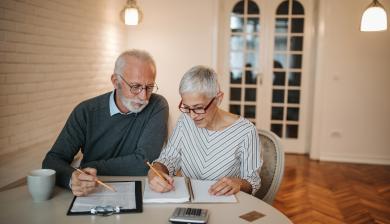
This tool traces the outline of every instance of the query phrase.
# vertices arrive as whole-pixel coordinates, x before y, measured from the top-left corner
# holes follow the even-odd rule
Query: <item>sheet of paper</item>
[[[145,203],[179,203],[188,202],[189,200],[189,194],[186,186],[184,177],[174,177],[174,182],[175,190],[168,192],[162,193],[156,192],[150,189],[149,184],[147,178],[145,181],[145,187],[143,201]]]
[[[84,197],[76,197],[70,212],[82,212],[89,211],[97,206],[107,206],[109,205],[114,207],[119,206],[124,209],[136,209],[135,186],[135,182],[109,182],[108,184],[114,187],[117,192],[113,192],[107,189],[100,185],[96,190],[96,191]]]
[[[237,202],[237,198],[233,195],[227,196],[217,196],[209,194],[208,191],[211,185],[212,185],[217,182],[215,181],[203,180],[199,180],[191,179],[191,183],[194,195],[194,199],[191,201],[194,203],[230,203]]]
[[[143,199],[143,203],[180,203],[189,202],[190,198],[186,183],[184,177],[174,177],[175,190],[173,191],[162,193],[156,192],[150,189],[147,179],[145,181],[145,187]],[[194,203],[233,203],[238,201],[234,195],[228,196],[216,196],[208,194],[208,190],[212,184],[213,184],[217,181],[199,180],[191,179],[191,183],[194,195],[194,200],[191,201]]]

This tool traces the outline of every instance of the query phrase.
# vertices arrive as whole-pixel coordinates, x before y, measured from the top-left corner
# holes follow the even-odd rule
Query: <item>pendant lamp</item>
[[[387,30],[387,16],[386,12],[384,8],[379,2],[378,0],[373,0],[373,1],[364,12],[362,16],[361,22],[360,31],[366,32],[381,31]]]

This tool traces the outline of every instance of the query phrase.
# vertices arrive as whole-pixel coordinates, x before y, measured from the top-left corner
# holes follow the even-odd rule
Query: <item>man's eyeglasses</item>
[[[158,88],[157,84],[149,85],[143,85],[135,83],[130,84],[124,79],[122,75],[119,75],[120,77],[126,84],[129,88],[131,93],[135,95],[139,94],[140,93],[145,89],[145,90],[148,95],[154,92],[157,92]]]
[[[183,106],[182,101],[180,101],[179,108],[180,111],[184,113],[190,113],[192,111],[196,114],[205,114],[207,110],[211,105],[215,99],[217,97],[214,97],[205,107],[201,107],[193,108],[192,109],[188,107]]]

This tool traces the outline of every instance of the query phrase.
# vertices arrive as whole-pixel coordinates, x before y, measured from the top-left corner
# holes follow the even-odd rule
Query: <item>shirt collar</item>
[[[119,113],[123,115],[127,115],[133,113],[133,112],[124,113],[120,111],[115,102],[114,95],[115,97],[115,91],[114,89],[110,95],[109,104],[110,112],[110,116],[112,116]]]

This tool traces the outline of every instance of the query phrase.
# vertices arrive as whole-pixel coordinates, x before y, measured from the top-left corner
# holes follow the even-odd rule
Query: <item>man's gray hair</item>
[[[123,75],[124,69],[126,65],[127,61],[126,59],[129,57],[132,57],[142,61],[145,62],[149,63],[152,67],[152,70],[155,75],[156,75],[156,67],[155,62],[153,58],[148,52],[141,50],[136,49],[132,49],[121,53],[121,54],[116,60],[115,64],[114,73],[117,75]]]
[[[198,93],[203,94],[211,98],[216,96],[219,91],[219,86],[216,72],[211,68],[204,66],[201,65],[193,67],[185,73],[181,80],[179,87],[179,91],[180,95],[187,93]]]

